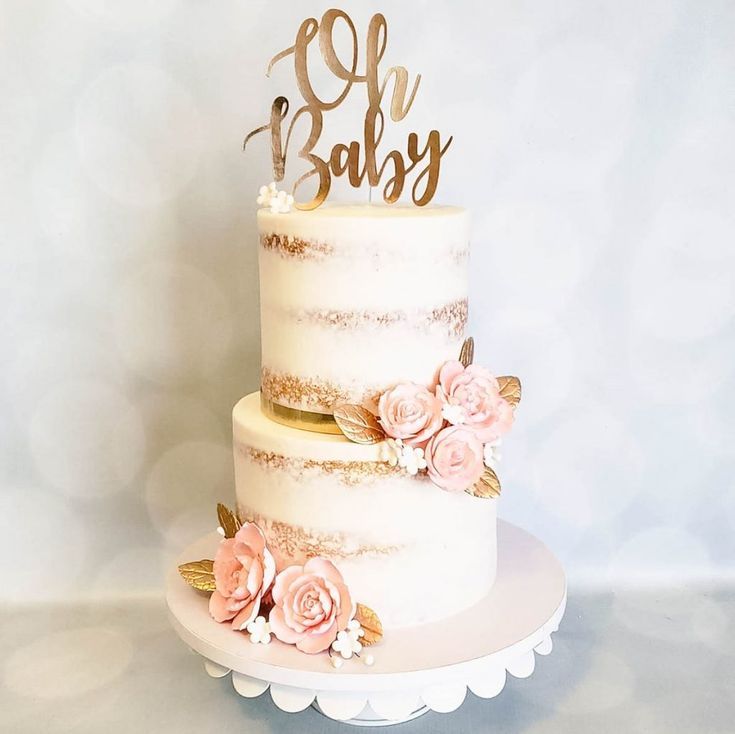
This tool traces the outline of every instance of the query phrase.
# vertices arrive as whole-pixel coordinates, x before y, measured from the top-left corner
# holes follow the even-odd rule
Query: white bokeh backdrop
[[[735,69],[735,5],[729,0],[602,0],[376,3],[342,2],[363,30],[372,11],[387,13],[391,35],[386,60],[424,75],[417,103],[393,139],[434,125],[456,137],[446,159],[438,199],[464,205],[474,212],[471,322],[482,363],[524,379],[525,401],[504,452],[502,515],[540,535],[560,554],[574,582],[613,585],[693,582],[735,575]],[[246,155],[239,152],[244,133],[266,121],[272,97],[291,87],[286,63],[268,80],[263,73],[269,56],[290,44],[299,21],[330,6],[321,2],[243,0],[5,1],[0,8],[0,247],[0,345],[0,550],[3,568],[0,602],[160,593],[163,570],[181,546],[211,526],[214,501],[233,499],[229,410],[240,396],[257,388],[259,353],[255,192],[270,177],[266,138],[255,139]],[[692,621],[705,641],[722,616],[714,603],[691,610]],[[83,649],[97,632],[82,629],[45,640],[43,645]],[[599,661],[617,681],[605,699],[625,698],[631,685],[612,656]],[[350,139],[358,129],[343,115],[327,121],[329,140]],[[29,687],[21,658],[8,662],[12,686]],[[126,640],[106,630],[122,666],[129,656]],[[42,680],[33,682],[44,695],[64,695]],[[362,90],[354,90],[354,110],[363,107]]]

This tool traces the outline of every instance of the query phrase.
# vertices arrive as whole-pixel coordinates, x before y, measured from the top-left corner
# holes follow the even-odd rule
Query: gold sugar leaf
[[[481,498],[495,498],[501,495],[501,487],[499,479],[492,469],[486,467],[484,473],[480,478],[470,489],[466,490],[469,495]]]
[[[521,392],[522,394],[520,379],[514,376],[502,376],[497,378],[500,389],[500,395],[509,403],[514,407],[518,405],[521,399]]]
[[[461,349],[459,360],[465,368],[472,364],[474,357],[474,341],[473,337],[468,337],[464,342]]]
[[[236,514],[232,512],[229,508],[219,502],[217,508],[217,512],[219,523],[224,531],[225,538],[233,538],[241,527],[241,523]]]
[[[382,441],[386,435],[375,415],[360,405],[346,404],[337,407],[334,411],[334,418],[342,433],[351,441],[362,444],[373,444]]]
[[[364,635],[360,639],[361,644],[365,647],[370,646],[380,641],[383,636],[383,628],[377,614],[371,608],[359,603],[356,606],[356,611],[354,619],[358,621],[364,632]]]
[[[179,572],[182,577],[188,584],[194,588],[202,591],[211,592],[215,590],[215,583],[212,560],[205,559],[183,564],[178,567]]]

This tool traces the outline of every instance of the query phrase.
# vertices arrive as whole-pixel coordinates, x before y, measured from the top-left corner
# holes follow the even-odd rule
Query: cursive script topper
[[[359,188],[366,178],[370,187],[382,186],[382,196],[386,203],[395,203],[403,193],[408,175],[417,172],[410,193],[417,206],[427,205],[435,195],[439,178],[441,159],[451,144],[452,136],[443,143],[438,130],[431,130],[421,148],[418,134],[412,131],[408,136],[405,152],[394,149],[387,153],[379,164],[377,150],[385,131],[385,116],[381,105],[392,82],[389,109],[390,119],[398,123],[407,116],[415,99],[422,76],[417,74],[411,86],[407,69],[401,66],[390,67],[379,81],[379,66],[387,48],[387,22],[383,14],[375,14],[370,21],[366,38],[364,72],[358,73],[359,47],[357,33],[352,19],[341,9],[329,9],[318,22],[314,17],[304,20],[299,27],[294,44],[274,56],[269,63],[267,73],[281,60],[293,55],[296,79],[304,104],[296,110],[288,123],[289,101],[283,96],[277,96],[271,105],[270,122],[250,132],[244,140],[243,149],[254,135],[270,130],[273,172],[275,181],[283,181],[294,126],[301,117],[309,121],[307,138],[297,155],[310,165],[310,169],[295,181],[292,192],[297,199],[300,186],[309,179],[316,177],[319,189],[310,201],[296,203],[297,209],[314,210],[327,199],[333,177],[346,175],[351,186]],[[362,142],[335,143],[327,160],[313,152],[322,135],[325,113],[341,105],[357,85],[364,85],[367,101]],[[318,41],[321,59],[328,71],[344,84],[338,96],[330,100],[321,99],[313,89],[309,75],[308,48],[313,41]],[[351,37],[351,57],[341,59],[334,46],[334,29],[338,21],[345,25]]]

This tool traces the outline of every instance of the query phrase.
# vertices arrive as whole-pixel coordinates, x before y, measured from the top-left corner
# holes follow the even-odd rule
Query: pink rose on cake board
[[[413,383],[402,383],[382,394],[378,403],[379,422],[387,435],[396,439],[401,439],[407,444],[413,446],[423,446],[443,425],[442,410],[442,402],[424,386]]]
[[[245,523],[232,538],[225,539],[220,542],[213,564],[213,570],[216,587],[210,598],[209,609],[211,616],[218,622],[232,621],[233,629],[242,630],[257,617],[262,599],[270,588],[275,578],[276,565],[272,555],[266,547],[266,540],[260,528],[252,523]]]
[[[426,447],[426,458],[428,474],[433,483],[446,491],[464,491],[472,486],[484,472],[484,464],[483,445],[473,430],[465,426],[448,426],[434,436]]]
[[[350,594],[341,574],[331,562],[321,557],[310,558],[303,566],[289,566],[277,575],[272,593],[274,606],[270,613],[269,621],[273,634],[282,642],[295,645],[301,651],[312,654],[327,650],[337,637],[338,633],[346,628],[355,610]]]
[[[437,397],[442,401],[444,414],[451,423],[465,425],[473,429],[481,442],[485,443],[495,441],[510,430],[514,415],[512,406],[501,396],[498,381],[487,369],[473,364],[465,367],[457,360],[445,362],[439,373],[439,384],[436,390]]]

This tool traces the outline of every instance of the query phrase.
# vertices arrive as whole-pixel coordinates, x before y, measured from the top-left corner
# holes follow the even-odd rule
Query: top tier
[[[459,354],[467,320],[467,271],[469,248],[469,217],[464,209],[453,207],[416,207],[360,205],[326,205],[314,211],[274,214],[265,209],[258,212],[262,351],[261,389],[264,409],[275,420],[308,429],[338,433],[330,412],[341,403],[360,403],[374,410],[377,395],[399,381],[432,382],[434,367]]]

